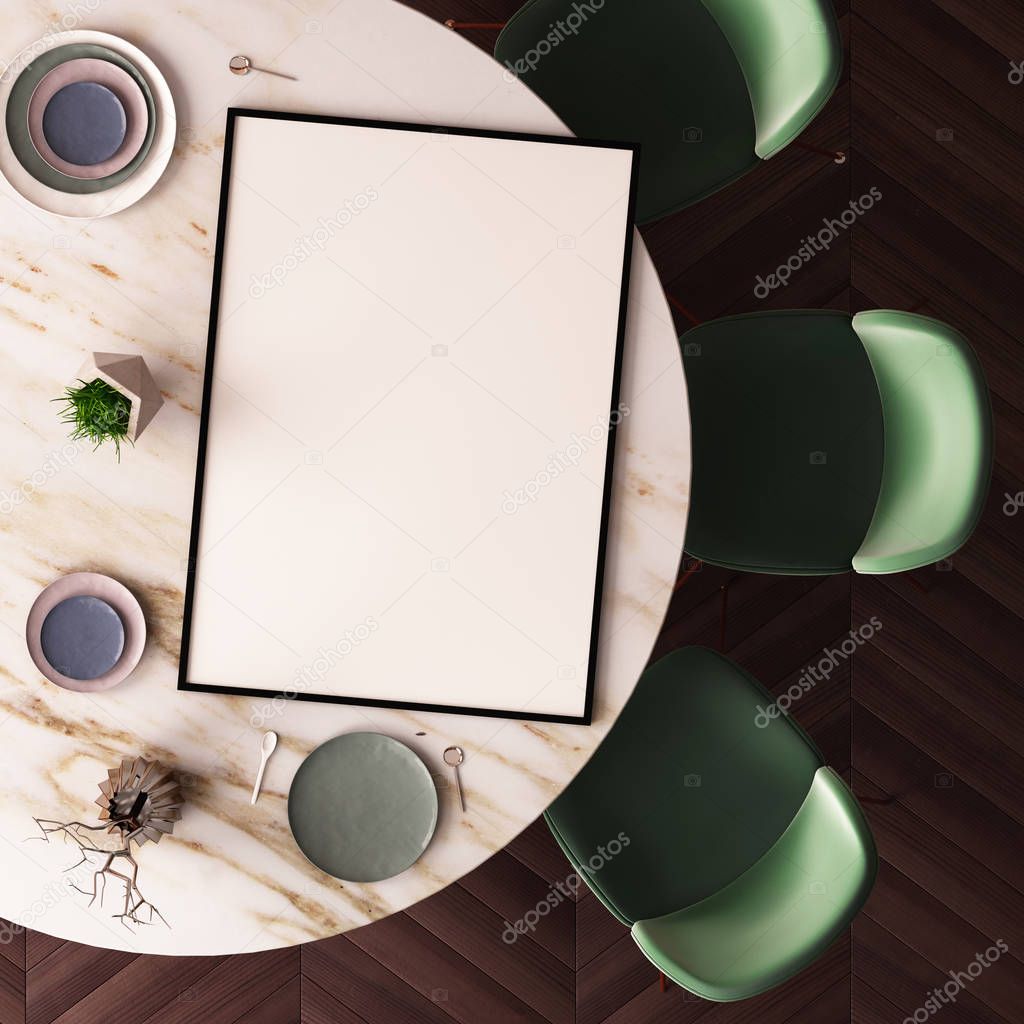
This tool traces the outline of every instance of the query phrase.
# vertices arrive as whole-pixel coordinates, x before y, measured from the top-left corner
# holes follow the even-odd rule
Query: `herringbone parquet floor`
[[[847,74],[832,101],[801,141],[850,153],[844,166],[795,146],[721,194],[643,231],[667,289],[681,306],[677,325],[765,307],[898,308],[921,310],[959,327],[975,344],[991,384],[997,427],[996,469],[985,518],[972,540],[951,562],[906,577],[805,579],[738,576],[704,568],[677,591],[656,655],[691,642],[719,645],[773,688],[784,689],[851,629],[876,616],[883,626],[868,644],[800,702],[795,714],[866,803],[883,862],[876,890],[851,932],[801,977],[762,998],[731,1006],[702,1002],[675,988],[660,992],[655,973],[619,926],[587,892],[564,902],[512,946],[502,942],[503,925],[537,904],[570,870],[540,822],[464,880],[408,911],[347,935],[285,951],[229,958],[148,958],[78,946],[20,931],[0,947],[0,1024],[87,1024],[116,1020],[131,1024],[377,1024],[549,1022],[588,1024],[756,1022],[760,1024],[880,1024],[930,1016],[926,999],[1000,939],[1008,949],[939,1011],[945,1024],[1024,1021],[1024,519],[1006,499],[1024,491],[1023,247],[1024,85],[1011,82],[1012,62],[1024,61],[1024,6],[1017,0],[836,0],[847,49]],[[883,198],[824,253],[763,300],[754,296],[754,282],[784,261],[808,234],[874,187]],[[435,19],[504,20],[518,0],[413,0],[412,5]],[[728,583],[725,637],[720,637],[721,588]],[[467,38],[490,49],[495,33],[475,30]]]

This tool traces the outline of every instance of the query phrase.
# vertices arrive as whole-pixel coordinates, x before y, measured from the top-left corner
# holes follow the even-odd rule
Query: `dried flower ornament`
[[[89,825],[75,821],[65,823],[39,818],[34,819],[43,833],[42,839],[49,841],[51,835],[61,834],[79,847],[82,858],[67,870],[72,871],[84,864],[100,865],[93,873],[92,891],[73,885],[76,890],[90,897],[89,906],[98,898],[102,906],[107,877],[114,877],[125,884],[123,912],[113,915],[126,926],[152,924],[157,917],[166,925],[166,921],[155,906],[144,897],[137,883],[138,865],[132,853],[132,843],[139,847],[148,841],[156,842],[173,832],[174,823],[180,819],[183,799],[178,782],[171,770],[157,762],[138,757],[123,758],[119,767],[108,770],[108,777],[99,784],[100,795],[95,801],[101,808],[99,825]],[[107,849],[99,845],[82,832],[103,832],[117,840],[117,845]]]

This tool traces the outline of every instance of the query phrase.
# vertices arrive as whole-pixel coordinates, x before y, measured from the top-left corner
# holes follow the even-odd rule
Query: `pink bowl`
[[[140,659],[146,642],[146,625],[142,609],[133,594],[122,583],[98,573],[78,572],[62,577],[45,588],[36,599],[29,613],[26,625],[26,641],[33,662],[44,677],[62,688],[79,692],[97,692],[109,689],[121,682],[134,670]],[[125,644],[119,660],[107,673],[94,679],[82,680],[64,676],[51,666],[43,653],[40,636],[43,622],[54,607],[67,598],[84,595],[97,597],[113,607],[120,617],[125,630]]]
[[[92,180],[101,178],[119,171],[134,159],[143,144],[148,126],[148,112],[145,99],[139,86],[127,72],[116,65],[100,59],[80,58],[60,64],[41,79],[30,100],[28,108],[28,127],[33,144],[40,156],[54,169],[71,177]],[[124,107],[127,119],[127,130],[124,141],[116,153],[101,163],[87,166],[71,164],[61,159],[48,145],[43,130],[43,116],[48,103],[59,90],[70,84],[83,81],[94,82],[105,86],[113,91]]]

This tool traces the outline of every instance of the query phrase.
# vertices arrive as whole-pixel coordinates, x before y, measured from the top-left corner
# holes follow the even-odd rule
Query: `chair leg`
[[[918,580],[911,574],[907,573],[906,576],[907,581],[916,589],[920,592],[926,594],[929,592],[929,588]]]
[[[728,595],[729,581],[720,586],[720,598],[719,647],[721,652],[725,654],[726,644],[727,618]],[[678,592],[686,583],[692,575],[704,566],[701,560],[695,559],[686,569],[675,585],[673,593]]]
[[[447,19],[444,24],[451,29],[456,30],[502,30],[505,26],[507,22],[460,22],[453,19]]]
[[[700,559],[695,559],[687,567],[683,574],[677,582],[674,588],[674,592],[678,592],[686,583],[693,574],[701,569],[703,564]]]
[[[729,582],[727,582],[720,587],[721,596],[720,617],[719,646],[720,652],[724,654],[726,651],[726,636]]]
[[[791,144],[803,150],[827,157],[839,166],[846,162],[847,157],[845,151],[835,151],[824,149],[820,147],[796,140]]]
[[[671,295],[666,295],[668,302],[676,309],[683,314],[690,323],[694,326],[699,326],[701,322],[693,313],[678,300]]]

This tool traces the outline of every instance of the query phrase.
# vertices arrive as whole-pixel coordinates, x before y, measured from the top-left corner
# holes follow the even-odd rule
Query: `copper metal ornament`
[[[87,890],[70,881],[71,887],[90,897],[89,905],[98,900],[102,904],[108,878],[114,878],[123,890],[123,910],[114,916],[131,930],[132,926],[151,924],[158,918],[167,923],[159,911],[143,894],[138,885],[139,868],[132,851],[132,842],[138,847],[148,841],[159,842],[163,835],[172,833],[176,821],[180,820],[183,797],[177,781],[171,770],[157,762],[138,757],[125,757],[117,768],[108,770],[107,779],[99,783],[100,795],[95,802],[101,808],[99,825],[76,821],[66,822],[35,818],[44,842],[57,835],[77,845],[81,860],[69,868],[69,873],[86,864],[92,868],[92,889]],[[101,840],[93,841],[89,833],[106,833],[114,839],[115,845],[98,845]]]
[[[148,841],[158,842],[164,834],[172,834],[175,821],[180,820],[183,798],[177,781],[172,771],[156,761],[148,761],[141,757],[123,758],[119,767],[108,770],[108,778],[99,784],[100,795],[95,802],[101,807],[100,820],[111,822],[108,831],[119,831],[126,844],[133,841],[140,846]]]

